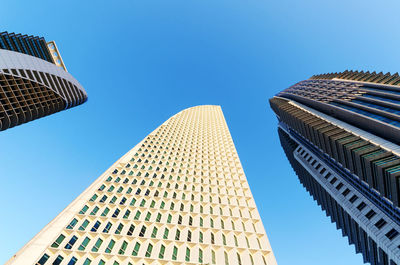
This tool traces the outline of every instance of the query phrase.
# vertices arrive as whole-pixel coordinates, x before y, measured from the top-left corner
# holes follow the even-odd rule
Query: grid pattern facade
[[[400,264],[400,159],[399,132],[400,86],[398,86],[398,75],[382,74],[346,71],[342,73],[327,74],[314,76],[308,80],[302,81],[283,91],[269,101],[279,121],[278,130],[282,146],[300,181],[336,225],[355,247],[357,253],[362,253],[364,261],[375,265]]]
[[[67,72],[60,55],[54,42],[50,42],[52,49],[52,55],[50,52],[44,39],[42,38],[4,32],[0,34],[0,131],[70,108],[84,103],[87,99],[87,95],[85,91],[78,81]]]
[[[227,126],[219,106],[199,106],[184,110],[171,118],[154,131],[110,168],[6,264],[86,264],[111,264],[115,265],[154,264],[225,264],[274,265],[276,262]]]

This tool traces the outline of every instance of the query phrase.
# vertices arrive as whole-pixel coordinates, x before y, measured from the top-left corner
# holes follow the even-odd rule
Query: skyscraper
[[[275,265],[275,259],[222,112],[220,106],[198,106],[181,111],[166,121],[114,164],[15,255],[6,264],[20,265],[37,264],[99,265],[106,264],[118,265],[155,264],[230,264]]]
[[[351,71],[340,73],[326,74],[314,76],[309,79],[298,83],[281,92],[269,101],[279,121],[278,130],[281,143],[288,159],[303,185],[341,231],[343,236],[347,236],[350,244],[354,244],[357,253],[362,253],[364,261],[373,264],[400,264],[400,213],[399,208],[400,194],[400,78],[398,74],[392,75],[388,74]]]
[[[84,89],[74,77],[68,73],[60,54],[54,41],[46,43],[45,39],[38,37],[4,32],[0,32],[0,130],[4,130],[19,125],[84,103],[87,99],[87,95]]]

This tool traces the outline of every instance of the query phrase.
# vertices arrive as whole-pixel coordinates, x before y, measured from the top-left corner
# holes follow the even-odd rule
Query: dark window
[[[397,230],[393,229],[392,229],[387,233],[385,234],[387,238],[389,238],[391,240],[395,238],[399,233]]]
[[[375,226],[379,229],[380,229],[385,225],[386,225],[387,222],[383,219],[380,219],[376,224],[375,222]]]
[[[343,191],[342,195],[343,193],[343,197],[344,195],[346,197],[349,193],[351,191],[347,188]]]
[[[358,210],[361,211],[366,207],[366,204],[363,202],[361,202],[357,207]]]
[[[376,213],[374,210],[370,210],[365,216],[368,217],[366,218],[370,220],[374,215],[375,217]]]
[[[358,198],[358,196],[354,195],[348,200],[352,203],[354,203]]]

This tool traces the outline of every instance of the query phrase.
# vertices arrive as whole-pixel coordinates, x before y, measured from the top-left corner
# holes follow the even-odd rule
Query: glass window
[[[71,249],[76,242],[78,238],[74,235],[67,244],[66,243],[65,249]]]
[[[77,229],[83,231],[84,231],[88,225],[89,223],[89,221],[85,219],[81,226]]]
[[[94,252],[98,252],[98,251],[100,247],[103,242],[103,240],[99,238],[96,242],[94,246],[93,246],[91,251]]]
[[[140,248],[140,243],[138,242],[136,242],[134,249],[132,253],[133,256],[137,256],[138,254],[138,252]]]
[[[124,226],[122,223],[120,223],[115,232],[115,234],[120,234]]]
[[[151,256],[152,248],[153,250],[153,245],[149,243],[148,247],[145,254],[146,257],[150,257]]]
[[[67,229],[73,229],[76,224],[77,224],[78,220],[75,218],[74,218],[67,227]]]
[[[62,233],[51,246],[51,247],[56,248],[60,247],[59,246],[65,238],[65,237]]]
[[[89,208],[86,204],[79,213],[80,214],[85,214],[86,212]]]
[[[120,249],[118,253],[120,255],[124,255],[127,247],[128,246],[128,242],[124,241],[123,242]]]
[[[83,264],[84,265],[90,265],[91,263],[91,261],[88,257]]]
[[[58,265],[62,263],[60,262],[62,262],[64,258],[60,255],[58,255],[58,256],[52,264],[54,265]]]
[[[159,254],[159,258],[162,259],[164,258],[165,248],[165,246],[163,245],[161,245]]]
[[[112,250],[115,244],[115,241],[111,239],[108,246],[107,247],[105,251],[107,253],[111,253]]]
[[[178,249],[175,245],[173,249],[172,260],[177,260],[178,250]]]
[[[86,237],[82,242],[80,246],[79,245],[78,250],[82,251],[85,250],[86,247],[90,241],[90,238],[88,237]]]

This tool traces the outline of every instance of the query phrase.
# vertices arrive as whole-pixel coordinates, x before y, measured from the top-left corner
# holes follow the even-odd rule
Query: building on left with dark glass
[[[46,42],[43,37],[25,35],[5,32],[0,32],[0,130],[3,130],[79,105],[83,103],[87,100],[87,95],[84,89],[76,79],[72,75],[68,73],[57,47],[54,41]]]

